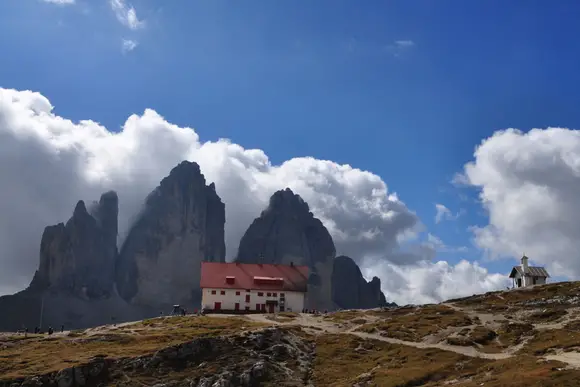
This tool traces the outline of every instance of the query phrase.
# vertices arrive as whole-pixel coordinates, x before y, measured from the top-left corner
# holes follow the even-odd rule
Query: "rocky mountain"
[[[174,167],[170,173],[146,199],[145,207],[130,231],[120,251],[116,273],[117,288],[121,296],[131,304],[160,307],[175,304],[182,304],[190,308],[197,307],[201,300],[201,294],[199,288],[201,261],[225,262],[224,226],[225,222],[225,205],[216,193],[214,184],[207,185],[198,164],[185,161]]]
[[[41,239],[39,268],[36,273],[31,284],[31,288],[58,290],[87,299],[101,298],[110,296],[113,291],[115,264],[117,256],[118,208],[118,198],[116,193],[111,191],[102,195],[99,202],[93,207],[90,214],[82,200],[78,202],[71,217],[66,224],[62,223],[46,227]]]
[[[336,252],[334,244],[330,235],[320,220],[314,217],[309,208],[308,204],[300,197],[287,188],[276,192],[271,196],[268,207],[255,219],[241,239],[236,260],[243,263],[266,263],[306,265],[310,267],[310,273],[308,281],[308,291],[306,299],[306,307],[320,309],[332,309],[331,292],[331,279],[334,259]]]
[[[344,309],[372,308],[390,306],[387,302],[385,296],[381,290],[381,283],[379,278],[375,276],[369,283],[365,280],[360,269],[352,258],[345,256],[335,257],[332,276],[332,298],[337,307]]]
[[[46,227],[41,237],[39,266],[29,287],[15,295],[0,297],[0,330],[11,330],[27,327],[31,330],[37,325],[52,326],[81,327],[101,324],[115,320],[124,320],[141,317],[147,311],[140,310],[129,305],[116,295],[114,283],[117,254],[117,241],[118,198],[116,192],[107,192],[88,209],[83,201],[77,202],[72,217],[65,223]]]
[[[147,197],[143,209],[130,229],[119,251],[117,247],[119,199],[114,191],[104,193],[99,200],[88,207],[79,200],[68,222],[46,227],[41,237],[39,266],[29,287],[25,290],[12,296],[0,297],[0,330],[12,330],[26,326],[31,329],[38,324],[73,327],[83,327],[156,315],[176,303],[191,309],[198,308],[201,300],[200,283],[201,261],[225,262],[225,206],[216,192],[214,183],[207,185],[197,163],[184,161],[175,167]],[[331,236],[320,220],[314,217],[307,203],[288,189],[273,193],[268,208],[249,226],[240,243],[237,261],[250,263],[265,262],[310,266],[306,307],[315,309],[369,308],[387,305],[380,289],[380,280],[365,281],[356,263],[348,257],[335,258],[336,252]]]
[[[335,258],[336,250],[331,236],[320,220],[314,217],[307,204],[300,196],[287,189],[273,193],[268,206],[252,223],[242,238],[239,246],[237,262],[252,263],[260,262],[267,263],[308,265],[310,269],[309,287],[305,307],[322,310],[339,308],[370,308],[387,305],[385,297],[380,288],[380,280],[376,277],[369,283],[364,279],[360,270],[354,261],[347,257]]]

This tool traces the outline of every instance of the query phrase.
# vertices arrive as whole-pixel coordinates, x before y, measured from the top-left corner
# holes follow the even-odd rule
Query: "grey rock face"
[[[344,256],[335,257],[332,278],[332,298],[334,302],[339,308],[346,309],[356,309],[360,308],[365,309],[387,306],[386,298],[381,289],[381,283],[379,277],[374,277],[369,283],[365,280],[357,264],[350,257]]]
[[[310,272],[306,307],[320,309],[332,309],[331,290],[331,280],[333,265],[333,260],[336,254],[335,246],[329,233],[320,220],[314,217],[310,211],[307,203],[300,197],[287,188],[273,194],[268,207],[250,226],[241,240],[238,251],[237,261],[244,263],[266,263],[306,265],[310,267]]]
[[[73,215],[66,224],[60,223],[54,226],[46,227],[41,240],[39,268],[31,284],[31,288],[39,290],[48,288],[89,299],[101,298],[110,296],[113,290],[115,263],[117,255],[116,239],[117,233],[118,200],[116,192],[106,192],[91,211],[92,215],[88,212],[84,202],[80,200],[76,206]]]
[[[124,299],[136,305],[163,306],[176,303],[193,307],[200,302],[201,295],[199,287],[201,260],[225,262],[224,226],[225,222],[225,206],[215,191],[215,186],[211,183],[208,187],[197,163],[184,161],[174,168],[170,173],[148,197],[144,209],[131,229],[120,251],[116,274],[117,290]]]

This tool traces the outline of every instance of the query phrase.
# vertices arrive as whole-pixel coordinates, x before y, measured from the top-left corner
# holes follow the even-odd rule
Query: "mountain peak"
[[[270,198],[269,205],[265,212],[281,213],[288,212],[295,214],[306,215],[312,215],[310,211],[309,206],[302,198],[300,195],[296,194],[289,188],[285,188],[274,193]]]

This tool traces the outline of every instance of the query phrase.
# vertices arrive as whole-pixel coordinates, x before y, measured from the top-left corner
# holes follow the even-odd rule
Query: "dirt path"
[[[359,332],[355,331],[358,326],[352,327],[346,330],[338,328],[335,323],[329,321],[325,321],[316,316],[301,314],[290,322],[282,322],[270,320],[264,315],[248,315],[247,317],[254,321],[269,323],[276,325],[299,325],[306,328],[313,328],[321,330],[313,333],[321,333],[323,332],[341,334],[348,334],[367,339],[377,340],[393,344],[409,346],[417,348],[433,348],[457,353],[465,356],[496,360],[508,358],[512,356],[510,353],[483,353],[472,347],[455,346],[441,343],[431,343],[406,341],[382,336],[378,334]]]
[[[430,344],[422,342],[413,342],[385,337],[379,335],[360,332],[342,332],[345,333],[355,335],[362,338],[378,340],[394,344],[409,346],[422,349],[431,348],[454,352],[465,356],[472,357],[495,360],[506,359],[513,355],[506,353],[483,353],[472,347],[455,346],[441,343],[435,344]]]
[[[550,360],[559,361],[567,364],[573,368],[580,368],[580,353],[576,352],[568,352],[558,351],[557,353],[545,356],[545,359]]]

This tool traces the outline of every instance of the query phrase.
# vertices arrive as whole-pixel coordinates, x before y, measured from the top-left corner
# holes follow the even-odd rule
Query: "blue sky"
[[[263,149],[275,164],[296,156],[309,156],[344,163],[377,173],[421,219],[430,231],[452,246],[471,246],[469,226],[487,222],[474,190],[456,188],[449,182],[473,156],[474,148],[497,130],[512,127],[525,130],[550,126],[580,127],[578,58],[580,2],[572,1],[553,2],[534,0],[492,1],[349,1],[337,0],[253,1],[137,0],[130,2],[147,26],[131,29],[117,20],[108,1],[77,0],[75,5],[60,6],[36,0],[5,0],[0,3],[0,83],[2,87],[41,91],[56,107],[56,113],[74,120],[91,118],[114,130],[124,123],[128,115],[151,107],[175,124],[194,127],[204,141],[226,137],[245,147]],[[435,203],[443,203],[453,212],[464,211],[459,218],[435,224]],[[482,253],[473,248],[467,253],[445,253],[442,258],[455,263],[462,257],[479,260]],[[507,272],[512,261],[486,262],[491,271]],[[122,39],[137,43],[132,51],[122,51]]]

